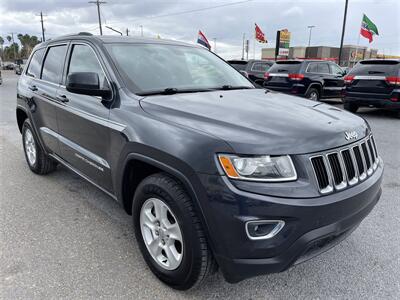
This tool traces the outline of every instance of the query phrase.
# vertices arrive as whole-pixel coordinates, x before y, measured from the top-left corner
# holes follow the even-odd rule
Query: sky
[[[213,0],[105,0],[108,2],[101,5],[101,16],[103,23],[103,34],[112,35],[118,34],[104,27],[109,26],[124,32],[128,27],[130,35],[139,36],[142,28],[145,37],[158,37],[196,43],[198,30],[202,30],[212,45],[216,38],[216,52],[225,59],[240,58],[242,53],[242,43],[243,33],[250,42],[249,58],[261,56],[261,47],[275,47],[276,30],[287,28],[291,33],[291,46],[304,46],[308,45],[309,30],[306,26],[313,25],[311,45],[339,46],[342,27],[345,0]],[[11,32],[41,36],[41,29],[39,13],[43,10],[46,38],[53,38],[61,35],[84,31],[99,35],[97,11],[96,6],[84,0],[65,0],[61,1],[51,0],[0,0],[0,34],[4,39]],[[357,45],[362,16],[364,12],[378,27],[379,33],[371,44],[362,36],[359,41],[359,45],[379,49],[379,52],[389,55],[400,55],[400,0],[349,0],[348,11],[344,44]],[[269,44],[254,43],[254,23],[258,24],[265,34]]]

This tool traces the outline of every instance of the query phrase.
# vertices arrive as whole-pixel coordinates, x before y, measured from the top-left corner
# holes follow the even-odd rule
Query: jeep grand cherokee
[[[62,164],[99,188],[121,204],[128,214],[132,214],[135,234],[143,256],[149,267],[160,280],[177,289],[187,289],[193,287],[219,268],[228,282],[236,282],[255,275],[282,271],[328,249],[347,236],[369,213],[380,197],[383,163],[378,154],[371,130],[366,121],[352,114],[325,104],[255,88],[246,78],[216,55],[199,47],[173,41],[113,37],[80,34],[54,39],[36,46],[19,81],[16,114],[28,166],[36,174],[46,174]]]

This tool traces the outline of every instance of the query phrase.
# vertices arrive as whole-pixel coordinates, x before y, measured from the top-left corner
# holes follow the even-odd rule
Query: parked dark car
[[[252,82],[257,84],[262,85],[264,81],[264,75],[268,70],[274,63],[274,61],[262,60],[229,60],[228,63],[243,74],[245,76],[251,80]]]
[[[341,97],[341,93],[344,85],[343,77],[345,73],[337,64],[328,61],[314,60],[289,60],[285,61],[277,61],[265,74],[265,81],[264,86],[269,89],[281,92],[304,97],[317,101],[324,98]]]
[[[0,69],[0,86],[3,82],[1,70]]]
[[[61,164],[92,183],[121,204],[128,214],[132,214],[134,231],[142,254],[149,267],[159,279],[176,289],[189,289],[219,268],[228,282],[236,282],[255,275],[283,271],[332,247],[351,233],[370,212],[380,197],[383,163],[377,151],[370,127],[364,119],[329,105],[256,88],[244,77],[216,55],[200,47],[174,41],[80,34],[52,39],[36,46],[18,84],[16,114],[28,166],[34,173],[45,174],[55,170],[57,164]]]
[[[372,107],[392,109],[400,111],[400,60],[379,60],[373,59],[371,60],[364,60],[356,64],[354,68],[350,72],[344,79],[345,83],[345,88],[343,92],[343,96],[344,108],[354,113],[358,110],[359,107]]]

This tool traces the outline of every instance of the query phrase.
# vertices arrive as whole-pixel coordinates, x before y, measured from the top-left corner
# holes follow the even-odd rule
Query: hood
[[[363,119],[345,111],[329,105],[275,92],[266,92],[262,89],[252,89],[250,90],[239,90],[204,92],[182,94],[149,96],[141,100],[141,106],[149,114],[180,125],[202,131],[219,138],[230,144],[236,153],[245,154],[269,154],[273,155],[310,153],[342,146],[350,142],[345,139],[345,131],[357,131],[359,140],[368,133],[368,125]],[[351,143],[357,140],[350,140]]]

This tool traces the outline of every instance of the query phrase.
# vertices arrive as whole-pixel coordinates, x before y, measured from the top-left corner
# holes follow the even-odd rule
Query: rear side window
[[[246,64],[230,63],[230,65],[236,69],[236,70],[241,71],[246,69],[247,64]]]
[[[41,64],[44,51],[44,48],[35,51],[29,64],[26,75],[31,76],[29,77],[39,78],[40,76]]]
[[[43,66],[42,74],[41,79],[47,81],[58,84],[60,83],[62,76],[65,55],[66,53],[67,47],[65,44],[60,46],[54,46],[49,48],[46,55]]]
[[[330,73],[329,65],[326,63],[318,63],[318,73],[330,74],[328,73]]]
[[[358,75],[363,75],[384,76],[399,76],[400,68],[400,62],[391,60],[372,60],[370,61],[361,61],[353,68],[349,74]]]
[[[268,72],[273,73],[299,73],[301,66],[301,62],[297,61],[289,61],[285,62],[278,62],[273,65],[268,71]]]
[[[253,64],[251,69],[252,71],[261,72],[265,72],[269,69],[270,65],[266,63],[259,63],[257,62]]]
[[[307,72],[310,73],[318,73],[318,64],[316,63],[310,63],[307,68]]]

